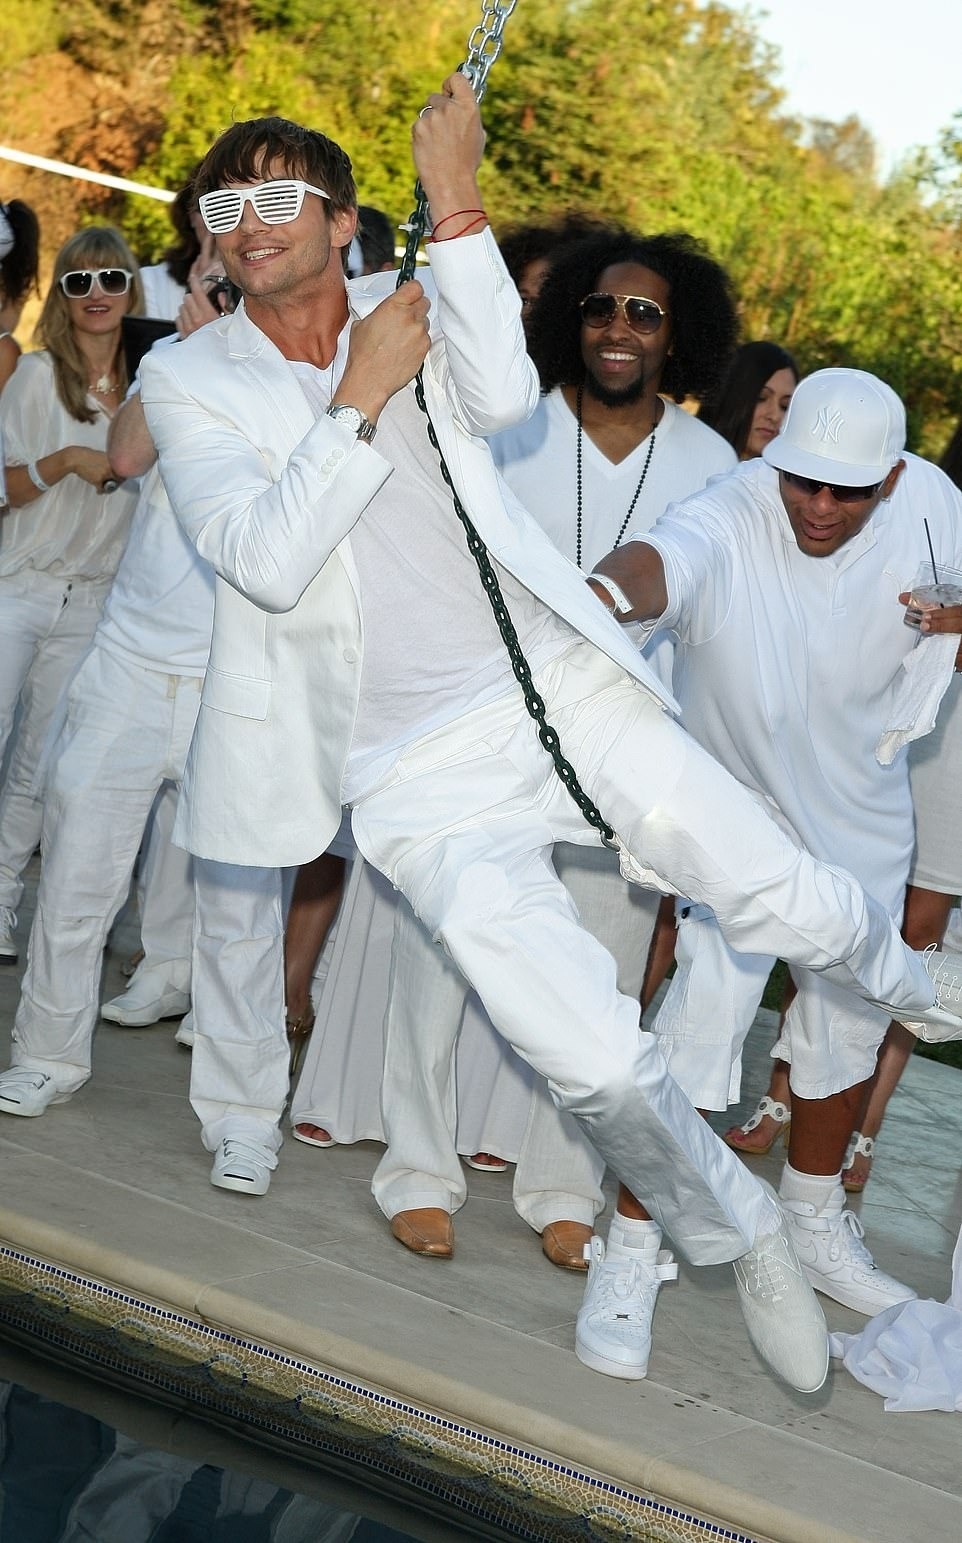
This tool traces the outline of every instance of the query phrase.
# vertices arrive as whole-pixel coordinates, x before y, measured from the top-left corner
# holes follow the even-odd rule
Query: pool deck
[[[958,1420],[944,1413],[894,1414],[834,1362],[826,1387],[814,1398],[794,1394],[769,1377],[747,1342],[728,1267],[699,1271],[681,1265],[679,1282],[660,1293],[648,1379],[634,1385],[585,1370],[572,1353],[582,1278],[553,1268],[511,1206],[510,1176],[469,1172],[469,1201],[457,1217],[457,1255],[450,1263],[414,1257],[393,1240],[368,1188],[379,1149],[369,1142],[321,1152],[287,1139],[268,1196],[256,1199],[215,1190],[186,1095],[190,1054],[176,1045],[172,1023],[135,1031],[100,1023],[92,1082],[70,1101],[38,1119],[0,1119],[5,1178],[0,1238],[9,1245],[270,1346],[429,1410],[716,1519],[749,1536],[791,1543],[962,1537],[962,1472]],[[946,1298],[952,1249],[962,1214],[960,1072],[914,1058],[893,1101],[869,1188],[854,1202],[878,1262],[927,1297]],[[754,1097],[764,1084],[772,1016],[763,1013],[748,1046],[746,1084]],[[13,1020],[20,969],[0,970],[0,1021],[6,1034]],[[827,1301],[829,1328],[853,1332],[865,1320]],[[107,955],[104,996],[122,989],[118,953]],[[755,1169],[777,1181],[780,1148]],[[22,915],[29,921],[37,862]]]

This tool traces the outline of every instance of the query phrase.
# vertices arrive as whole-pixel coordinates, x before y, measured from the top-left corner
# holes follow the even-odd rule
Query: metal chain
[[[539,741],[551,757],[556,773],[589,825],[599,832],[605,845],[617,846],[616,834],[581,786],[574,768],[564,756],[557,731],[548,723],[546,704],[536,688],[487,549],[461,501],[447,465],[425,399],[422,369],[415,378],[415,399],[426,421],[429,440],[438,457],[440,474],[450,490],[456,515],[463,526],[469,551],[476,563],[483,588],[488,598],[514,674],[522,690],[525,707],[537,727]],[[490,70],[501,51],[504,26],[518,0],[483,0],[482,20],[469,37],[467,59],[460,69],[470,80],[477,101],[482,99]],[[428,223],[428,202],[419,179],[415,186],[415,208],[406,226],[408,238],[398,278],[398,287],[414,276],[417,249]]]

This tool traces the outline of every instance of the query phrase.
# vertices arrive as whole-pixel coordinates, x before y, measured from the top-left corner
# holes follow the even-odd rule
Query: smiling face
[[[741,458],[745,460],[760,456],[764,448],[778,433],[797,383],[795,373],[787,367],[775,371],[762,387],[754,409],[750,426]]]
[[[853,503],[841,502],[834,498],[828,486],[823,486],[815,493],[801,491],[789,482],[784,473],[779,472],[779,487],[782,500],[799,549],[808,556],[821,557],[831,555],[860,532],[869,521],[882,500],[890,496],[904,467],[904,461],[899,461],[875,493],[869,497]]]
[[[105,295],[95,279],[89,294],[83,299],[65,299],[71,327],[76,332],[91,337],[102,336],[118,329],[124,316],[128,313],[133,303],[134,295],[132,284],[124,295]],[[89,268],[95,271],[100,267],[105,266],[102,262],[91,259],[78,263],[79,268]]]
[[[606,327],[594,328],[581,324],[581,350],[586,372],[585,389],[604,405],[615,406],[639,400],[648,390],[657,391],[671,343],[671,316],[666,316],[655,334],[641,334],[630,326],[622,310],[618,307],[611,322]],[[670,287],[666,280],[649,268],[636,263],[617,263],[603,270],[592,287],[592,291],[649,298],[659,304],[665,312],[670,312]]]
[[[340,251],[351,242],[356,226],[355,209],[333,209],[327,200],[306,192],[300,213],[294,220],[276,225],[266,224],[257,215],[250,200],[245,201],[240,223],[233,231],[217,236],[217,248],[228,276],[249,299],[269,303],[291,297],[305,286],[313,286],[322,275],[335,274],[340,284],[343,276]],[[278,161],[265,165],[253,182],[231,186],[255,186],[260,182],[291,177],[291,173]]]

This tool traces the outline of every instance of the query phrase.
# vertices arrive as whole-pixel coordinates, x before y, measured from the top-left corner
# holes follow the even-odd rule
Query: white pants
[[[612,957],[580,926],[573,904],[550,863],[556,840],[595,841],[550,764],[516,693],[425,738],[403,755],[386,781],[354,807],[353,827],[359,849],[396,884],[478,990],[492,1022],[546,1078],[557,1105],[574,1114],[607,1164],[642,1200],[688,1260],[702,1265],[733,1259],[750,1247],[766,1202],[762,1188],[697,1114],[670,1076],[654,1036],[639,1031],[637,1002],[618,994]],[[547,668],[538,683],[570,763],[631,853],[680,893],[711,905],[733,946],[802,963],[902,1017],[916,1018],[934,1005],[934,989],[918,958],[907,950],[889,916],[847,875],[801,851],[752,798],[630,679],[593,647],[584,643]]]
[[[55,579],[45,573],[23,570],[19,574],[0,579],[0,760],[1,764],[19,705],[20,715],[0,795],[0,908],[16,909],[22,894],[22,873],[40,838],[43,800],[37,796],[36,773],[52,717],[64,687],[95,632],[109,584]]]
[[[675,974],[652,1026],[674,1078],[699,1109],[723,1110],[740,1099],[742,1051],[775,960],[770,956],[733,952],[709,908],[691,906],[679,920]],[[806,1099],[823,1099],[868,1079],[874,1071],[877,1055],[891,1016],[810,970],[795,968],[792,973],[798,987],[771,1055],[789,1063],[791,1090]],[[899,904],[891,914],[897,925],[902,908]]]
[[[282,1145],[280,1126],[289,1088],[289,1049],[285,1024],[284,945],[285,911],[297,870],[231,865],[194,857],[195,917],[192,974],[193,1042],[189,1101],[201,1122],[203,1144],[213,1152],[226,1136],[254,1139],[275,1151]]]
[[[464,1123],[466,1104],[484,1102],[500,1068],[483,1042],[471,1068],[486,1078],[486,1086],[464,1086],[466,1054],[462,1044],[455,1087],[454,1048],[469,986],[406,906],[397,908],[391,990],[386,1020],[382,1111],[388,1147],[373,1179],[373,1194],[387,1216],[426,1205],[454,1211],[465,1202],[466,1187],[454,1140],[455,1122]],[[513,1194],[516,1211],[539,1233],[550,1223],[564,1218],[591,1224],[605,1204],[601,1186],[605,1165],[572,1116],[555,1107],[542,1077],[532,1080],[519,1136]],[[637,1002],[660,896],[629,886],[619,873],[616,855],[602,847],[586,847],[563,843],[554,851],[555,866],[577,909],[582,925],[608,949],[618,965],[618,991]],[[429,1065],[437,1070],[434,1079],[424,1072]],[[502,1042],[501,1057],[512,1053]]]
[[[49,1073],[60,1091],[75,1092],[90,1076],[92,1034],[97,1020],[104,944],[111,925],[125,897],[148,814],[161,783],[180,779],[199,706],[201,678],[167,675],[94,648],[80,667],[68,692],[66,722],[56,750],[45,800],[41,876],[21,996],[13,1032],[13,1063]]]
[[[154,971],[161,982],[179,990],[190,992],[190,961],[194,910],[193,861],[191,855],[171,842],[171,837],[178,796],[178,788],[168,783],[158,793],[145,835],[137,881],[141,944],[145,956],[137,973]]]

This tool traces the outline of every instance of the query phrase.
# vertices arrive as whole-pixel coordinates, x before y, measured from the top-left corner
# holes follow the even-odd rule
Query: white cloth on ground
[[[962,1235],[960,1231],[952,1259],[951,1293],[946,1303],[916,1299],[892,1306],[872,1318],[859,1334],[831,1333],[830,1350],[833,1357],[840,1359],[851,1375],[884,1398],[886,1412],[916,1412],[925,1410],[962,1411]]]

